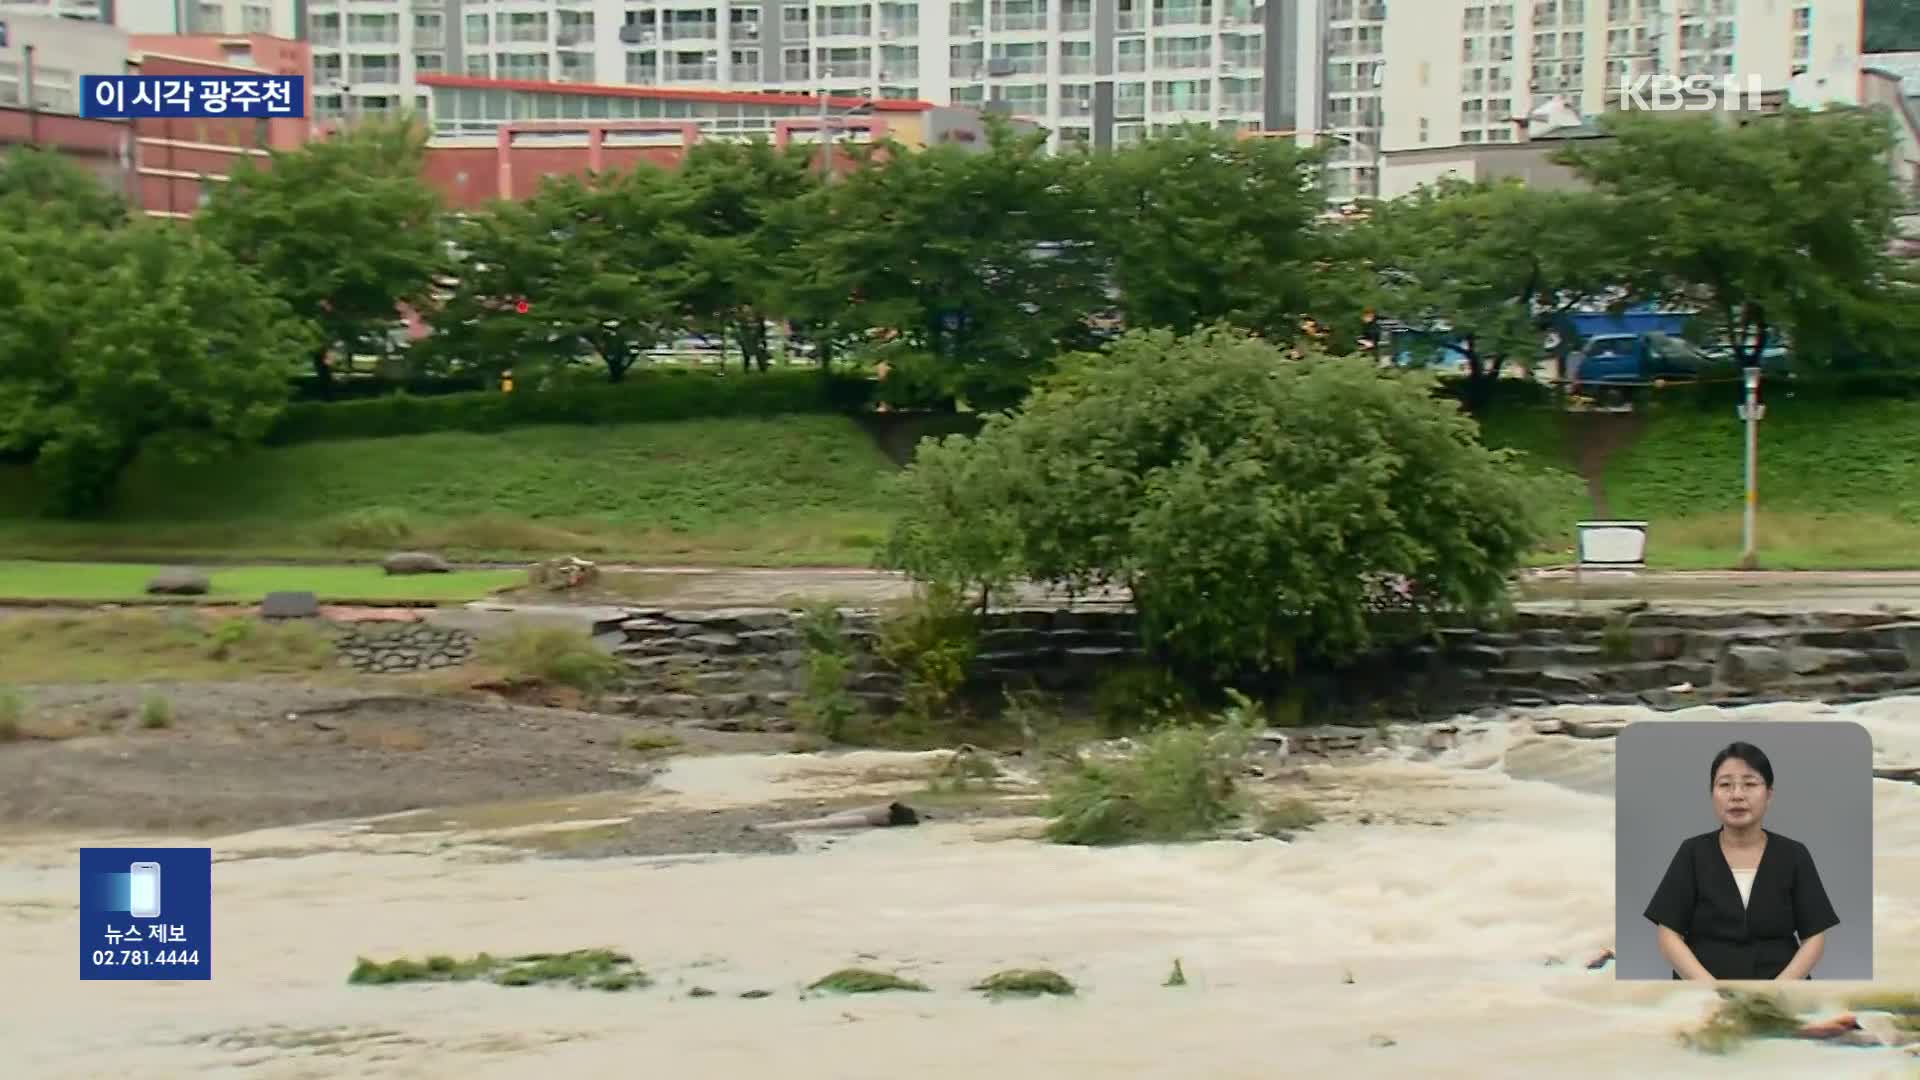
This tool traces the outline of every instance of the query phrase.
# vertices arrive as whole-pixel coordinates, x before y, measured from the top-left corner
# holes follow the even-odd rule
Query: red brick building
[[[93,74],[198,75],[304,74],[311,94],[311,53],[305,43],[259,35],[132,36],[112,26],[64,19],[8,17],[9,33],[22,56],[34,56],[32,79],[16,76],[16,86],[33,83],[33,102],[17,91],[12,95],[22,105],[0,107],[0,151],[21,143],[57,151],[94,173],[150,217],[189,218],[200,205],[208,185],[223,182],[243,159],[265,164],[271,150],[301,146],[313,133],[309,118],[143,118],[129,121],[81,118],[77,95],[80,76]],[[302,111],[311,115],[311,97]]]
[[[697,91],[634,85],[597,85],[489,79],[424,73],[417,82],[431,93],[427,178],[452,208],[472,207],[500,197],[519,199],[533,194],[543,176],[627,169],[644,162],[668,168],[677,164],[690,146],[703,139],[764,138],[777,145],[821,142],[821,101],[817,96],[766,92]],[[977,111],[936,106],[924,101],[838,97],[829,99],[827,128],[837,143],[891,140],[916,149],[937,141],[976,141],[983,130]]]

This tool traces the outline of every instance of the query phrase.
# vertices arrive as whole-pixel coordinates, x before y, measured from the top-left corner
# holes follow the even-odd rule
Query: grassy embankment
[[[1760,431],[1758,540],[1762,567],[1783,570],[1860,570],[1920,568],[1920,402],[1895,400],[1801,401],[1783,396],[1771,400]],[[1600,478],[1610,516],[1650,522],[1649,555],[1653,567],[1669,569],[1728,569],[1738,564],[1741,544],[1744,455],[1742,425],[1729,409],[1667,408],[1648,414],[1639,437],[1606,459]],[[1485,435],[1490,444],[1514,447],[1539,464],[1576,474],[1576,458],[1557,413],[1515,408],[1488,418]],[[1541,555],[1541,564],[1570,560],[1572,523],[1597,509],[1571,485],[1565,503],[1551,512],[1569,525],[1567,543]]]
[[[108,515],[86,523],[40,518],[29,471],[0,467],[0,555],[25,558],[166,560],[188,555],[244,559],[370,560],[400,548],[426,548],[460,560],[520,559],[558,553],[665,564],[760,565],[866,565],[890,521],[884,482],[894,467],[869,434],[851,420],[827,415],[603,426],[528,427],[497,434],[447,434],[317,442],[263,449],[197,468],[136,462]],[[1780,569],[1920,568],[1920,401],[1802,402],[1781,396],[1770,402],[1760,441],[1762,565]],[[1739,558],[1743,443],[1731,410],[1657,409],[1636,436],[1602,461],[1580,461],[1560,412],[1497,406],[1485,425],[1486,439],[1563,473],[1562,492],[1549,512],[1567,525],[1567,538],[1539,554],[1538,564],[1568,562],[1574,522],[1597,512],[1577,476],[1582,465],[1599,469],[1608,514],[1652,522],[1650,555],[1657,568],[1731,568]],[[214,577],[221,594],[244,600],[273,588],[308,588],[356,599],[461,599],[513,582],[460,575],[438,579],[340,578],[239,569]],[[113,572],[0,564],[0,596],[114,599],[133,595],[147,568]]]
[[[456,433],[315,442],[256,450],[219,462],[189,468],[145,459],[134,464],[105,517],[81,523],[36,516],[37,495],[28,469],[0,468],[0,555],[29,558],[166,560],[178,555],[331,560],[375,559],[398,548],[423,548],[466,560],[515,559],[554,553],[684,564],[841,565],[866,563],[887,528],[882,481],[893,469],[872,438],[851,420],[828,415],[624,425],[528,427],[497,434]],[[255,587],[236,577],[215,584],[238,590]]]

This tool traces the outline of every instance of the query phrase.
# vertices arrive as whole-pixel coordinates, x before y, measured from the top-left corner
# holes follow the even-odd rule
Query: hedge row
[[[622,384],[581,384],[556,390],[486,391],[420,396],[403,393],[368,399],[330,402],[297,402],[286,407],[267,439],[276,445],[336,438],[372,438],[449,431],[492,432],[526,424],[609,424],[806,413],[846,413],[863,411],[874,393],[871,379],[821,375],[816,371],[779,371],[749,374],[681,370],[632,372]]]

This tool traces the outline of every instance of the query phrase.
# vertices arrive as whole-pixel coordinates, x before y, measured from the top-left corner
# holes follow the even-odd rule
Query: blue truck
[[[1701,348],[1684,338],[1691,317],[1689,313],[1639,309],[1620,313],[1580,313],[1564,316],[1559,329],[1564,341],[1572,345],[1568,367],[1575,390],[1584,385],[1617,386],[1691,380],[1732,364],[1731,348]],[[1777,344],[1764,351],[1760,365],[1771,373],[1784,373],[1788,363],[1788,351]]]

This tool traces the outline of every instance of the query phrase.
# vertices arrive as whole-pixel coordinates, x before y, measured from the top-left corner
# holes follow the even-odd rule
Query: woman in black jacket
[[[1656,925],[1660,950],[1679,980],[1795,980],[1808,978],[1823,954],[1826,932],[1839,923],[1806,846],[1761,827],[1774,787],[1774,771],[1765,753],[1749,743],[1735,742],[1714,756],[1710,776],[1713,805],[1722,828],[1683,840],[1644,915]]]

